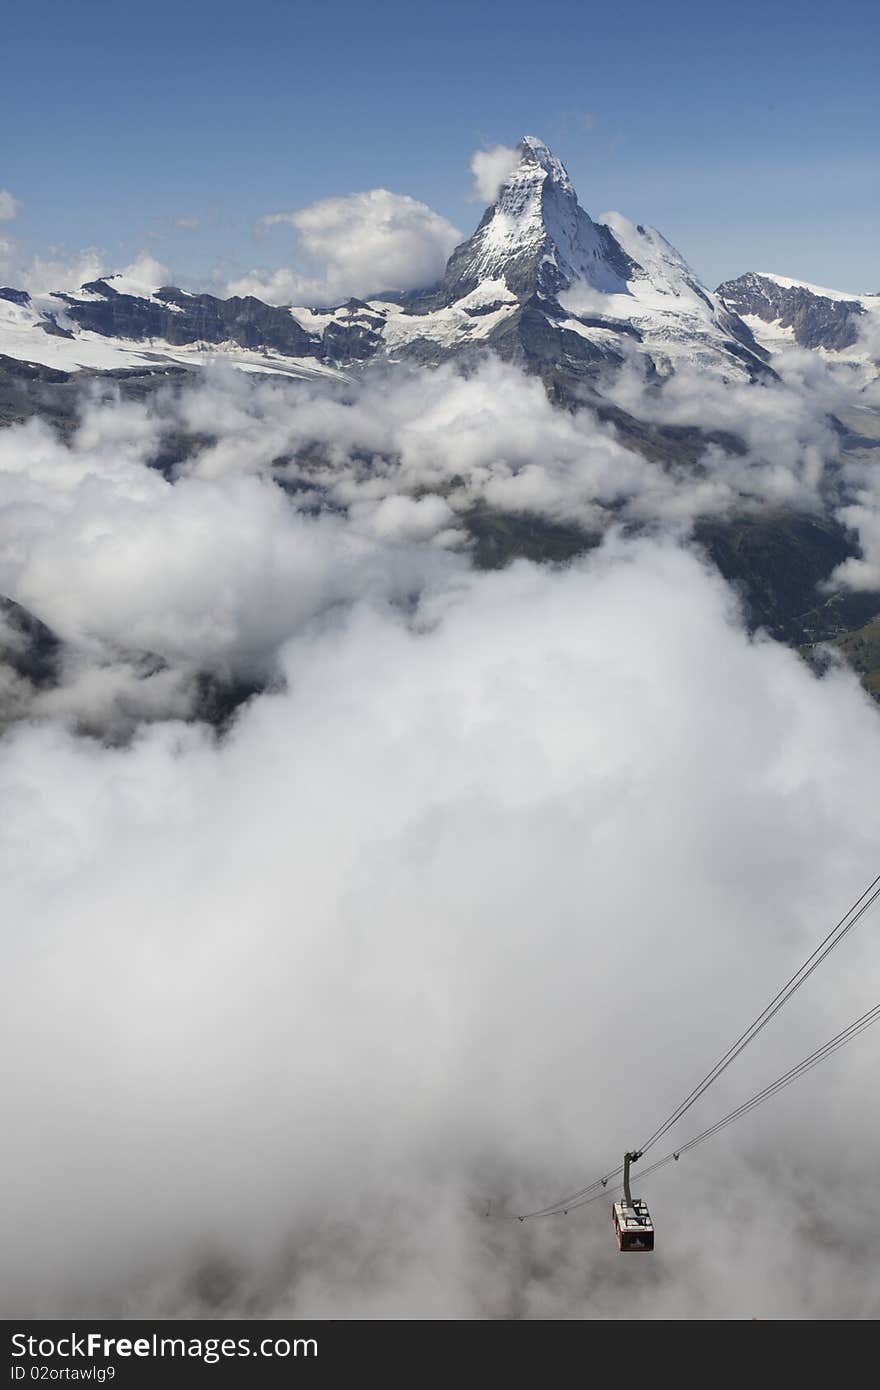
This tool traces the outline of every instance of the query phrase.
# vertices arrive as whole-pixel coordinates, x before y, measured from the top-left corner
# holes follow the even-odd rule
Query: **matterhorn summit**
[[[488,333],[497,351],[546,372],[551,361],[563,374],[588,377],[641,353],[649,369],[666,375],[684,360],[735,377],[765,375],[767,354],[738,315],[702,285],[685,260],[658,231],[614,213],[597,222],[580,206],[574,186],[562,161],[538,137],[525,136],[516,148],[517,159],[471,238],[454,249],[434,309],[504,313]],[[474,338],[462,324],[464,337]]]
[[[580,281],[601,292],[622,293],[636,268],[605,226],[595,224],[578,203],[576,192],[563,163],[537,137],[525,136],[517,148],[519,161],[503,182],[495,202],[488,207],[473,237],[456,249],[448,265],[444,285],[448,301],[463,296],[486,280],[503,279],[510,290],[522,299],[536,293],[550,298]]]

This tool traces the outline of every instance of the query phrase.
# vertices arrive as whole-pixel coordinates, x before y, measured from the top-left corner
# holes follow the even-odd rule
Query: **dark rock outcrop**
[[[66,315],[82,328],[110,337],[120,337],[135,341],[161,340],[175,346],[203,343],[213,345],[232,343],[251,351],[271,350],[290,357],[320,357],[321,339],[305,331],[287,309],[268,305],[252,296],[222,299],[209,294],[189,294],[175,287],[162,287],[149,299],[117,292],[107,280],[98,280],[82,286],[96,297],[82,299],[68,295],[55,296],[64,301]]]
[[[803,286],[783,286],[766,276],[750,272],[718,286],[717,293],[728,307],[738,315],[750,315],[792,330],[796,341],[801,347],[840,350],[852,347],[857,341],[860,322],[866,310],[857,299],[838,300],[817,294]]]
[[[60,660],[61,642],[51,629],[18,603],[4,596],[0,596],[0,664],[11,667],[17,675],[39,688],[50,686],[56,682]]]

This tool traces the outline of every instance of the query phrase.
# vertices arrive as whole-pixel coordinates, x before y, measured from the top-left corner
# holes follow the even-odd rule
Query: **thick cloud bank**
[[[623,377],[618,403],[667,421],[741,427],[744,453],[710,446],[691,470],[652,463],[589,413],[551,409],[539,383],[493,362],[476,372],[373,375],[358,386],[293,388],[220,375],[147,404],[94,398],[66,443],[41,422],[0,431],[0,590],[48,625],[62,643],[58,683],[22,690],[0,748],[0,858],[5,892],[2,1024],[5,1109],[0,1300],[9,1314],[220,1313],[337,1316],[872,1316],[880,1294],[868,1231],[877,1228],[876,1038],[871,1033],[747,1120],[645,1185],[659,1234],[652,1259],[619,1262],[604,1200],[572,1216],[526,1226],[485,1216],[539,1205],[617,1163],[685,1095],[877,872],[880,721],[852,673],[834,666],[820,680],[791,650],[745,631],[735,596],[686,540],[690,519],[712,508],[838,505],[841,470],[857,468],[872,518],[867,461],[843,459],[823,409],[826,375],[805,391],[791,378],[738,399],[662,394]],[[671,1137],[688,1138],[875,1003],[876,915],[857,930]],[[519,562],[495,574],[471,569],[466,516],[483,506],[569,519],[605,533],[592,554],[561,569]],[[190,718],[204,674],[259,688],[222,734]],[[651,536],[626,535],[639,519],[653,522]]]
[[[874,1118],[863,1110],[873,1066],[870,1040],[724,1144],[651,1187],[662,1248],[651,1270],[617,1271],[603,1212],[529,1229],[484,1221],[484,1199],[531,1204],[607,1164],[676,1101],[861,886],[880,849],[873,810],[880,769],[880,725],[849,677],[815,680],[791,652],[745,638],[724,588],[686,554],[657,542],[609,547],[591,562],[557,574],[525,565],[439,590],[411,622],[366,602],[286,649],[287,692],[256,701],[221,746],[198,728],[163,724],[116,751],[44,727],[19,728],[3,746],[4,856],[10,969],[4,972],[7,1083],[6,1297],[14,1308],[196,1307],[200,1260],[227,1264],[231,1305],[321,1315],[611,1313],[621,1280],[642,1314],[868,1312],[876,1297],[863,1244],[842,1220],[840,1168],[877,1152]],[[867,930],[700,1110],[710,1118],[873,1002],[862,971],[872,956]]]

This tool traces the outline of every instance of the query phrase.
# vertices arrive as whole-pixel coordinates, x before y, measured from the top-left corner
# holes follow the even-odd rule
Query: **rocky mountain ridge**
[[[305,375],[351,371],[367,360],[410,361],[428,364],[490,350],[531,370],[556,369],[574,378],[590,378],[638,353],[649,371],[667,375],[682,358],[720,373],[749,378],[766,373],[768,356],[736,312],[702,285],[681,256],[653,229],[618,218],[597,224],[582,208],[562,162],[537,137],[524,137],[518,148],[518,160],[470,238],[453,250],[442,284],[419,291],[351,301],[328,309],[303,306],[273,307],[251,296],[225,299],[168,285],[138,285],[115,275],[88,282],[76,290],[33,296],[15,287],[0,288],[0,355],[68,371],[147,367],[159,361],[192,365],[223,353],[241,367]]]
[[[717,294],[729,309],[740,316],[768,350],[783,345],[787,339],[801,347],[839,353],[863,347],[865,355],[872,351],[880,357],[880,294],[854,295],[767,273],[750,272],[718,286]],[[875,324],[875,344],[870,342],[867,331]]]

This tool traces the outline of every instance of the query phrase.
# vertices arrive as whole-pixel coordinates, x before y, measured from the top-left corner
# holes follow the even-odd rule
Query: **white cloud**
[[[16,199],[10,192],[4,189],[0,189],[0,221],[9,221],[15,219],[18,215],[23,205],[20,200]]]
[[[317,304],[332,300],[326,285],[319,280],[311,280],[288,267],[275,270],[257,269],[227,283],[217,292],[227,296],[253,296],[268,304],[279,305],[294,303],[301,300]]]
[[[862,553],[861,557],[851,557],[838,566],[832,577],[833,585],[858,591],[880,591],[880,484],[875,476],[871,476],[863,488],[859,490],[853,503],[840,509],[838,518],[857,534]],[[871,470],[872,475],[876,473],[876,464]]]
[[[68,255],[59,249],[50,249],[47,255],[32,254],[24,246],[11,240],[0,241],[0,273],[5,281],[32,294],[40,294],[58,290],[70,291],[106,272],[106,263],[102,253],[96,248],[90,248]]]
[[[24,246],[13,241],[0,239],[0,275],[15,287],[27,290],[32,296],[57,291],[74,292],[83,284],[109,274],[117,274],[129,279],[133,286],[169,284],[170,272],[146,251],[142,251],[129,265],[122,267],[100,248],[87,248],[67,255],[62,248],[49,248],[48,255],[30,254]]]
[[[200,225],[200,219],[196,216],[181,216],[176,219],[174,225],[176,229],[194,231],[198,229]]]
[[[282,643],[322,611],[373,588],[383,599],[407,592],[437,566],[428,553],[401,557],[400,577],[370,537],[420,539],[446,519],[449,510],[440,502],[408,503],[411,513],[384,515],[358,532],[330,514],[317,519],[299,514],[268,476],[260,476],[257,452],[243,468],[241,454],[259,444],[267,453],[284,447],[290,435],[260,427],[258,418],[247,414],[238,429],[230,420],[231,451],[220,445],[202,455],[199,469],[172,484],[143,462],[159,448],[161,422],[141,405],[113,403],[88,410],[69,449],[36,422],[0,432],[0,472],[5,486],[0,517],[0,592],[17,598],[77,651],[89,653],[105,667],[122,653],[153,654],[186,675],[201,669],[222,675],[267,677]],[[206,407],[205,425],[217,431],[234,412],[219,399]],[[231,374],[218,380],[217,397],[243,389]]]
[[[490,357],[466,376],[452,368],[369,372],[356,386],[247,380],[238,374],[208,373],[196,387],[148,406],[91,407],[69,448],[32,427],[0,433],[0,461],[10,508],[0,515],[0,589],[30,606],[73,642],[94,638],[112,646],[135,641],[177,664],[189,657],[210,669],[264,669],[298,620],[296,545],[326,544],[309,513],[318,508],[329,533],[366,546],[364,564],[376,542],[463,544],[467,514],[475,507],[576,525],[600,533],[617,522],[660,523],[685,534],[695,518],[769,507],[838,512],[845,525],[857,528],[868,557],[877,554],[873,536],[880,505],[869,466],[845,457],[824,413],[842,399],[839,386],[797,359],[786,366],[786,381],[766,387],[727,384],[682,370],[658,392],[647,391],[637,373],[620,372],[613,389],[617,403],[664,426],[700,426],[741,436],[745,452],[705,444],[694,464],[661,468],[630,447],[611,425],[601,427],[590,410],[562,411],[551,404],[540,381]],[[156,452],[164,429],[206,440],[180,467],[181,480],[172,488],[143,461]],[[875,587],[874,562],[852,561],[837,573],[836,581],[863,588]],[[143,615],[130,610],[142,590],[163,599]],[[140,262],[127,269],[158,284],[157,268]],[[165,554],[168,534],[200,538]],[[295,504],[285,503],[272,478],[295,490]],[[254,613],[279,615],[279,623],[255,624]],[[212,517],[210,552],[200,517]],[[96,529],[118,539],[95,547]],[[175,615],[166,632],[156,613]],[[211,615],[202,609],[217,585]]]
[[[494,202],[503,181],[516,166],[520,158],[516,149],[501,145],[497,145],[488,150],[477,150],[471,157],[470,168],[474,178],[474,198],[489,203]]]
[[[250,380],[229,371],[145,402],[91,399],[69,440],[37,422],[0,431],[0,587],[54,627],[68,646],[56,691],[9,690],[19,722],[0,741],[0,862],[10,934],[0,981],[7,1138],[0,1194],[2,1303],[15,1314],[236,1313],[314,1316],[614,1317],[622,1277],[605,1204],[534,1227],[484,1221],[485,1203],[533,1206],[615,1164],[690,1088],[875,873],[880,736],[876,710],[844,668],[817,679],[792,651],[745,633],[735,598],[708,566],[669,536],[624,541],[607,520],[647,519],[673,533],[702,507],[816,505],[841,464],[822,414],[843,389],[836,376],[795,354],[778,386],[724,388],[684,373],[657,393],[624,372],[619,400],[664,424],[702,423],[744,434],[746,455],[707,451],[697,470],[654,466],[586,412],[553,409],[540,382],[491,359],[475,371],[379,372],[340,387]],[[875,1072],[870,1038],[648,1185],[664,1275],[627,1292],[634,1317],[867,1317],[877,1304],[877,1277],[864,1223],[876,1220],[877,1116],[863,1104]],[[856,931],[679,1131],[694,1133],[862,1013],[877,944]],[[479,574],[443,547],[462,537],[462,514],[485,505],[606,527],[605,545],[580,563]],[[190,723],[197,672],[275,678],[240,712],[225,738]],[[195,441],[171,483],[148,465],[168,436]],[[208,1306],[197,1270],[208,1258],[229,1277],[226,1301]],[[816,1120],[832,1093],[834,1125]]]
[[[286,538],[316,536],[313,520],[296,516],[271,482],[281,477],[307,512],[319,507],[331,532],[348,517],[347,534],[369,544],[390,539],[459,544],[466,538],[462,520],[475,506],[603,531],[616,521],[663,522],[685,532],[695,517],[781,506],[823,512],[842,469],[838,437],[826,424],[829,383],[812,375],[761,388],[710,382],[682,371],[658,393],[646,392],[639,376],[620,373],[614,390],[619,404],[666,425],[699,425],[742,435],[745,453],[705,445],[696,466],[658,467],[628,445],[612,426],[600,426],[591,411],[562,411],[552,406],[539,380],[491,358],[465,376],[454,370],[370,372],[358,385],[284,384],[209,372],[198,386],[150,407],[113,405],[89,409],[71,449],[31,428],[0,434],[0,460],[9,499],[28,505],[26,532],[16,509],[0,515],[0,586],[76,640],[97,636],[107,644],[134,640],[177,662],[187,653],[210,667],[264,665],[289,629],[269,624],[257,654],[248,644],[256,627],[250,612],[286,614],[295,623],[293,554]],[[162,430],[175,429],[208,440],[180,469],[182,481],[172,488],[142,462],[158,450]],[[866,546],[879,506],[868,477],[845,461],[847,525],[857,525]],[[198,516],[211,516],[215,548],[192,559],[185,544],[166,559],[165,535],[205,532]],[[141,590],[163,595],[161,612],[183,603],[169,634],[155,629],[155,611],[133,617],[128,605]],[[213,619],[203,618],[201,606],[228,566],[228,581],[217,590],[236,604],[223,618],[225,597],[215,600]],[[102,543],[97,573],[89,514],[120,541],[114,549]],[[837,578],[866,588],[873,582],[861,562],[852,562]],[[156,281],[155,267],[127,268]],[[129,582],[125,572],[137,557],[140,568]],[[277,532],[277,547],[260,539]],[[63,575],[82,573],[72,586]]]
[[[298,252],[312,268],[312,274],[289,268],[274,271],[253,271],[229,284],[229,294],[252,294],[269,302],[330,303],[387,289],[410,289],[431,285],[442,275],[447,259],[462,234],[449,222],[420,201],[379,188],[362,193],[323,200],[295,212],[266,215],[260,222],[266,227],[289,224],[299,233]]]
[[[125,750],[73,738],[51,725],[21,727],[0,744],[0,864],[15,960],[2,974],[5,1083],[3,1305],[17,1316],[39,1307],[75,1316],[204,1311],[200,1259],[230,1273],[224,1312],[314,1316],[613,1316],[619,1305],[618,1263],[604,1202],[570,1219],[529,1227],[484,1221],[485,1202],[532,1205],[608,1167],[673,1105],[860,890],[880,852],[874,810],[880,766],[880,725],[852,679],[837,672],[818,682],[793,653],[745,637],[729,594],[693,557],[665,543],[617,544],[561,573],[528,566],[436,585],[412,616],[364,599],[329,612],[284,649],[287,690],[255,700],[225,741],[173,722],[144,732]],[[649,1186],[664,1276],[627,1292],[632,1316],[859,1316],[876,1305],[876,1271],[865,1238],[880,1131],[869,1106],[873,1050],[869,1039]],[[874,940],[856,933],[719,1085],[684,1134],[702,1127],[862,1011]],[[325,562],[290,538],[306,571]],[[864,1193],[855,1226],[845,1214],[852,1189]],[[831,1092],[835,1124],[817,1121]]]
[[[112,272],[103,272],[113,274],[112,286],[120,293],[148,297],[156,288],[168,284],[171,278],[171,273],[168,267],[158,261],[149,251],[143,250],[130,264],[119,269],[115,268]]]
[[[880,364],[880,305],[866,313],[856,320],[858,339],[857,347],[866,352],[874,359],[876,363]]]

